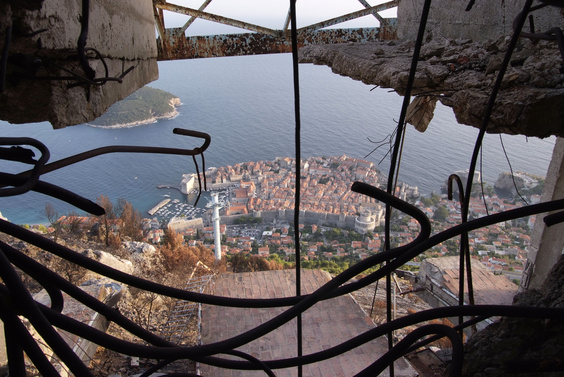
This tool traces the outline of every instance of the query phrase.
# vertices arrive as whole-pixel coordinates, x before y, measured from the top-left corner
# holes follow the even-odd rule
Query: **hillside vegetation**
[[[90,122],[91,125],[107,127],[118,126],[131,126],[153,122],[157,119],[162,118],[169,118],[176,115],[176,110],[175,106],[180,104],[180,100],[172,94],[162,90],[145,86],[123,100],[116,103],[109,108],[107,112],[92,122]]]

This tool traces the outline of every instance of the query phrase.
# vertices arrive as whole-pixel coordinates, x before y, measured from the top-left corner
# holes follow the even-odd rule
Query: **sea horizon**
[[[176,117],[134,127],[105,129],[82,125],[55,130],[46,122],[16,126],[0,121],[3,136],[32,136],[46,144],[51,151],[53,161],[87,150],[109,145],[154,145],[194,149],[200,141],[172,134],[172,129],[177,127],[206,132],[212,136],[212,142],[205,154],[206,165],[218,167],[261,160],[270,161],[277,157],[294,157],[294,118],[291,58],[289,54],[269,55],[159,62],[160,78],[148,86],[164,90],[180,98],[182,104]],[[403,98],[387,89],[378,88],[332,73],[329,67],[300,63],[302,143],[302,158],[345,155],[374,162],[383,174],[387,174],[389,163],[384,147],[370,154],[375,145],[371,141],[384,139],[394,131]],[[131,154],[108,154],[42,176],[42,180],[62,186],[94,201],[101,193],[114,201],[123,197],[144,213],[167,195],[187,201],[181,194],[169,190],[157,189],[157,185],[179,183],[183,174],[195,173],[191,157]],[[468,169],[471,155],[478,132],[475,128],[458,124],[451,109],[438,104],[433,120],[424,134],[408,125],[399,181],[418,187],[422,194],[438,193],[443,182],[455,171]],[[555,138],[542,139],[520,136],[502,135],[513,170],[545,177]],[[61,214],[73,209],[55,200],[33,192],[13,198],[0,198],[0,212],[11,221],[21,224],[45,223],[44,205],[52,202]],[[510,171],[498,135],[486,135],[483,146],[483,174],[485,182],[493,185],[499,173]],[[18,172],[29,168],[3,161],[4,171]]]

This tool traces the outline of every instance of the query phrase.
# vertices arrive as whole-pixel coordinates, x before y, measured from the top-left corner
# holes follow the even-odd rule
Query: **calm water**
[[[223,166],[245,161],[272,160],[279,156],[294,156],[294,104],[291,58],[289,54],[163,62],[159,63],[160,79],[149,86],[169,91],[181,99],[180,115],[174,119],[126,129],[104,129],[81,125],[54,131],[48,123],[17,125],[0,122],[0,131],[3,136],[31,136],[45,143],[51,150],[51,161],[90,149],[108,145],[153,145],[190,148],[198,146],[201,142],[172,134],[172,128],[179,127],[202,131],[212,134],[212,143],[205,155],[207,166]],[[393,131],[400,112],[402,97],[385,89],[378,89],[333,73],[326,66],[300,65],[302,132],[302,157],[346,155],[363,159],[375,146],[368,139],[381,140]],[[158,184],[178,184],[182,174],[195,172],[191,157],[130,154],[113,154],[98,157],[44,176],[43,180],[60,185],[92,200],[102,193],[114,200],[125,198],[143,212],[162,200],[163,196],[182,197],[177,191],[157,189]],[[419,186],[422,193],[438,192],[441,184],[453,171],[468,169],[477,130],[467,126],[458,125],[450,108],[438,106],[433,121],[425,133],[419,133],[409,125],[399,180]],[[517,136],[504,136],[504,142],[514,170],[545,176],[555,139],[540,139]],[[31,193],[15,198],[0,198],[0,212],[15,223],[45,223],[44,208],[49,201],[63,214],[73,209],[56,200],[38,194]],[[484,145],[484,180],[493,183],[500,172],[509,170],[497,135],[487,135]],[[2,170],[13,172],[23,170],[23,166],[2,161]],[[385,156],[382,148],[365,159],[378,163]],[[384,160],[378,168],[387,174],[388,160]]]

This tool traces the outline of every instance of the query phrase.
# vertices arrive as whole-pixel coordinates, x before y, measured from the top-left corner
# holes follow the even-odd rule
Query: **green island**
[[[131,127],[154,122],[158,119],[171,118],[175,117],[177,113],[176,107],[181,104],[179,98],[168,92],[151,87],[145,86],[129,96],[111,106],[107,112],[95,120],[88,124],[99,127]]]

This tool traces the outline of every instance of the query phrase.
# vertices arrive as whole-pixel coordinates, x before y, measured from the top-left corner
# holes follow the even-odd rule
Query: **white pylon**
[[[221,250],[220,227],[220,218],[219,211],[220,205],[218,201],[218,193],[214,192],[210,194],[212,198],[213,218],[212,216],[214,231],[215,257],[217,261],[221,260]]]

